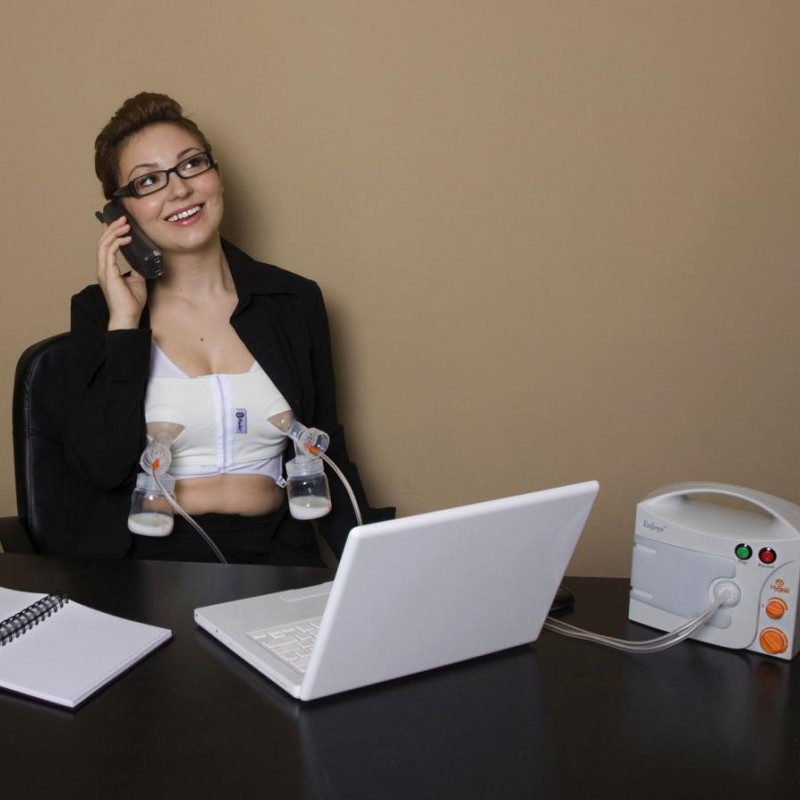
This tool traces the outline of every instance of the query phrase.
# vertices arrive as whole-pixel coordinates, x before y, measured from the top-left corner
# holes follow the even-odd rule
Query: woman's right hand
[[[97,245],[97,278],[106,300],[109,310],[109,330],[138,328],[141,315],[147,299],[146,279],[134,269],[124,278],[119,263],[121,247],[131,242],[130,227],[124,215],[110,224],[102,223],[103,231]]]

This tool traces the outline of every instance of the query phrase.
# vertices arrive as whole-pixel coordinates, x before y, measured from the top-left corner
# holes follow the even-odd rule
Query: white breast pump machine
[[[684,483],[671,485],[650,494],[637,505],[629,603],[630,620],[668,633],[647,640],[629,641],[587,631],[550,616],[544,626],[560,634],[631,653],[642,654],[660,652],[688,638],[723,647],[746,650],[790,661],[800,650],[800,618],[798,614],[798,595],[800,591],[800,506],[759,491],[720,483]]]
[[[690,638],[724,647],[743,649],[790,661],[800,650],[800,619],[798,615],[798,594],[800,590],[800,505],[754,490],[718,483],[686,483],[667,486],[645,497],[637,508],[632,562],[629,619],[660,630],[672,630],[717,599],[723,602],[706,624],[692,633]],[[714,498],[730,497],[751,508],[733,507],[714,502]]]

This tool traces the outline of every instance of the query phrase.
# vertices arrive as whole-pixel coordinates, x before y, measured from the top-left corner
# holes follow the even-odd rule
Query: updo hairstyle
[[[119,187],[119,159],[121,150],[127,139],[150,125],[162,123],[169,123],[181,127],[197,139],[203,149],[210,152],[211,146],[195,122],[184,116],[182,106],[167,95],[147,92],[142,92],[124,102],[97,137],[95,141],[95,171],[101,183],[105,197],[109,200]]]

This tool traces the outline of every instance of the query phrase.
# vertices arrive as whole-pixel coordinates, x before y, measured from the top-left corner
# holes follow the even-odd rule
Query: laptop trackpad
[[[333,584],[331,581],[318,585],[282,592],[278,595],[280,600],[291,603],[317,597],[325,597],[330,594],[331,588]]]

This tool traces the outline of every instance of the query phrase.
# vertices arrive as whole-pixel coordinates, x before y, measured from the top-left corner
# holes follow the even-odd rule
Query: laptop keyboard
[[[310,660],[321,618],[315,618],[255,631],[248,634],[257,643],[278,656],[285,662],[300,672],[304,674]]]

